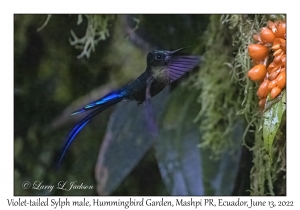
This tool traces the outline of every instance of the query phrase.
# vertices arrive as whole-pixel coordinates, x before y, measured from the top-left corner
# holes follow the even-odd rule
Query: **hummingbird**
[[[181,51],[187,47],[183,47],[173,51],[161,50],[155,50],[148,53],[147,58],[147,66],[145,71],[135,80],[114,91],[107,94],[99,99],[88,104],[82,108],[70,114],[74,115],[89,111],[92,111],[75,126],[70,133],[63,147],[60,158],[58,163],[60,164],[68,149],[76,136],[81,130],[92,118],[106,109],[122,101],[136,101],[139,105],[145,102],[144,104],[146,112],[146,118],[148,118],[148,128],[153,131],[153,133],[157,134],[157,129],[153,119],[152,120],[153,112],[151,105],[151,98],[161,92],[166,86],[175,81],[191,70],[198,66],[202,59],[201,56],[193,55],[175,55],[180,51]]]

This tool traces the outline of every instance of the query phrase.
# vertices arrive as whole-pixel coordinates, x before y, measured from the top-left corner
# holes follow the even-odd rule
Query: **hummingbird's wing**
[[[147,81],[146,91],[145,96],[145,101],[144,105],[145,109],[145,116],[147,125],[150,132],[154,137],[158,136],[158,129],[157,124],[155,120],[153,108],[151,104],[151,92],[150,94],[151,83],[153,82],[153,78],[151,76]]]
[[[171,56],[166,67],[167,68],[168,76],[170,80],[170,82],[173,82],[183,76],[185,73],[190,71],[197,66],[198,66],[201,60],[201,56]]]

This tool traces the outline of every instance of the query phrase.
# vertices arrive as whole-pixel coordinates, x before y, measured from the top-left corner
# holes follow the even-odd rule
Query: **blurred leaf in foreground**
[[[106,133],[100,149],[98,159],[95,170],[95,175],[97,182],[97,191],[99,195],[108,195],[112,193],[137,164],[153,144],[155,139],[147,129],[143,105],[139,106],[134,102],[124,102],[119,104],[118,104],[116,109],[110,118]],[[166,88],[161,93],[151,99],[155,114],[157,119],[163,108],[168,97],[168,88]]]
[[[216,160],[212,158],[210,149],[199,148],[199,144],[202,142],[201,135],[196,124],[193,121],[198,112],[199,108],[196,100],[198,92],[190,92],[182,86],[173,92],[165,108],[165,111],[162,116],[160,128],[161,130],[159,138],[156,144],[157,158],[162,178],[168,190],[171,195],[230,195],[233,189],[238,166],[238,162],[240,153],[240,149],[231,151],[225,151],[221,158]],[[237,145],[241,144],[240,140],[242,139],[242,126],[237,125],[232,133],[233,142]]]

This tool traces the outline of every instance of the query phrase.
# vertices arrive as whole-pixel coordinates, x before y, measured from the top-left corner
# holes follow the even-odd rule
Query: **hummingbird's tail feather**
[[[57,166],[59,166],[63,158],[74,139],[75,137],[81,130],[91,119],[92,118],[99,113],[113,105],[123,100],[124,97],[115,97],[114,99],[108,100],[104,103],[100,105],[97,105],[97,109],[92,112],[80,121],[72,130],[69,135],[61,152],[60,158],[57,164]],[[107,96],[110,94],[106,95]],[[84,111],[86,111],[85,109]]]
[[[186,73],[190,71],[194,68],[199,65],[202,59],[201,56],[171,56],[166,67],[167,68],[168,76],[170,80],[170,82],[173,82],[181,77]]]
[[[86,105],[86,106],[72,113],[71,115],[74,115],[95,109],[104,105],[107,103],[115,101],[119,101],[118,102],[123,99],[124,99],[125,95],[126,92],[122,90],[119,90],[111,92],[99,99]]]

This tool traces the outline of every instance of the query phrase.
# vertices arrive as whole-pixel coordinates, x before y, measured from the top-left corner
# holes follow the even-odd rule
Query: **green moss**
[[[80,38],[77,37],[73,30],[71,30],[71,34],[74,40],[70,40],[70,44],[74,46],[78,49],[83,49],[82,53],[78,56],[78,60],[79,59],[85,56],[89,59],[90,53],[95,51],[95,47],[98,43],[100,41],[106,40],[109,36],[110,34],[108,29],[109,27],[109,23],[113,20],[115,19],[115,15],[83,15],[86,17],[87,21],[87,25],[86,32],[84,37]],[[78,19],[77,23],[78,25],[82,23],[83,21],[82,15],[78,15]]]
[[[193,86],[199,93],[198,101],[200,105],[200,110],[198,115],[195,120],[199,127],[203,140],[200,146],[210,148],[212,152],[212,158],[218,158],[225,152],[230,152],[234,150],[233,138],[234,130],[234,125],[241,122],[241,118],[244,118],[247,124],[241,141],[253,154],[253,166],[251,170],[250,177],[251,182],[250,190],[251,195],[276,195],[276,187],[275,183],[278,182],[279,175],[282,182],[285,172],[285,129],[283,124],[276,135],[273,145],[271,145],[269,154],[264,147],[264,141],[262,133],[263,114],[258,107],[258,98],[256,94],[258,88],[258,84],[251,81],[247,76],[247,72],[252,66],[247,47],[249,43],[254,43],[252,36],[260,31],[260,28],[266,26],[268,21],[284,20],[284,15],[212,15],[210,19],[210,24],[197,49],[201,49],[201,45],[205,45],[204,62],[201,66],[198,76]],[[280,122],[285,125],[285,118]],[[275,160],[271,159],[276,156]]]

